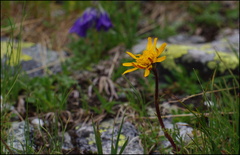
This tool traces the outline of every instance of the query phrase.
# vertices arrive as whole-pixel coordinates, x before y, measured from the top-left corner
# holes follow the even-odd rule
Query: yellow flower
[[[167,44],[165,43],[164,43],[158,48],[156,48],[157,40],[157,38],[154,39],[154,43],[152,45],[152,38],[150,37],[148,37],[148,43],[145,50],[144,50],[142,54],[135,54],[128,52],[126,52],[127,54],[136,60],[136,62],[130,62],[121,64],[124,66],[130,67],[128,66],[133,66],[134,68],[126,70],[122,75],[123,75],[130,72],[134,71],[138,69],[145,69],[144,76],[145,77],[146,77],[150,74],[150,70],[151,70],[153,66],[152,65],[153,63],[160,62],[164,61],[166,58],[166,56],[161,56],[163,57],[158,58],[164,50]]]

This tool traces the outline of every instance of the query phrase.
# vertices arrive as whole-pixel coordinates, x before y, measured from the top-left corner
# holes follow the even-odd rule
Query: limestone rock
[[[228,35],[223,38],[218,37],[218,39],[214,41],[206,43],[201,39],[193,39],[193,37],[188,36],[184,34],[171,37],[168,40],[169,42],[165,50],[162,54],[167,56],[166,60],[160,63],[163,69],[168,70],[173,70],[181,72],[181,67],[180,69],[179,64],[181,64],[186,68],[192,70],[193,68],[198,69],[202,72],[207,72],[212,70],[219,66],[219,72],[224,73],[228,68],[238,72],[239,60],[239,31],[237,30],[232,33]],[[147,39],[142,40],[138,44],[134,46],[130,52],[137,54],[141,53],[146,47],[147,43]],[[159,47],[164,41],[159,39],[156,46]]]
[[[35,148],[35,145],[34,145],[32,140],[33,136],[33,127],[29,124],[28,126],[27,123],[24,121],[20,122],[13,122],[10,129],[9,130],[9,134],[7,142],[8,146],[16,153],[25,152],[26,148],[26,144],[33,149]],[[6,154],[9,151],[5,149]],[[29,135],[29,137],[26,137],[26,135]]]
[[[36,118],[35,118],[30,122],[37,127],[39,130],[41,126],[42,128],[44,124],[44,123],[42,119]]]
[[[71,137],[68,132],[65,132],[64,135],[64,139],[62,147],[63,150],[69,150],[73,149],[73,145],[71,141],[72,138]]]
[[[122,128],[120,136],[119,147],[118,152],[119,152],[125,141],[129,138],[127,147],[125,149],[123,153],[124,154],[143,154],[143,148],[140,144],[137,130],[135,128],[130,122],[124,122]],[[77,132],[78,137],[77,139],[78,147],[82,150],[86,151],[87,152],[97,152],[97,149],[95,139],[94,131],[92,126],[90,125],[85,125],[78,129]],[[110,154],[111,152],[111,147],[113,120],[109,120],[102,122],[100,125],[100,130],[102,142],[103,153],[106,154]],[[115,145],[116,139],[120,124],[116,123],[114,127],[113,144]]]
[[[204,43],[206,41],[205,38],[204,38],[200,36],[195,35],[191,36],[185,33],[181,34],[179,34],[175,36],[170,37],[166,40],[170,43],[175,44],[180,44],[178,43],[182,44],[186,44],[197,43]]]
[[[18,51],[18,43],[21,44],[21,48],[19,60],[23,70],[27,72],[30,77],[40,76],[44,76],[43,68],[46,67],[53,73],[56,73],[61,71],[61,67],[60,63],[64,60],[64,56],[65,52],[63,51],[59,52],[53,51],[40,44],[36,44],[29,42],[20,42],[20,43],[16,40],[14,40],[13,44],[13,48],[12,53],[13,51],[13,57],[17,55]],[[10,52],[9,45],[9,38],[1,38],[1,54],[2,66],[6,60],[6,52]],[[11,67],[12,66],[16,65],[16,61],[15,63],[14,60],[10,58],[9,60],[10,62]]]
[[[174,132],[177,132],[178,130],[178,134],[179,134],[177,138],[176,138],[179,142],[182,141],[186,144],[187,144],[192,141],[193,135],[193,128],[188,125],[187,123],[179,122],[178,122],[174,124],[172,124],[170,119],[164,119],[165,128],[170,130],[174,130]],[[169,148],[169,153],[173,153],[171,152],[171,148],[172,150],[170,142],[168,140],[164,140],[164,142],[163,140],[160,147]],[[164,136],[164,134],[162,130],[159,133],[159,135]]]

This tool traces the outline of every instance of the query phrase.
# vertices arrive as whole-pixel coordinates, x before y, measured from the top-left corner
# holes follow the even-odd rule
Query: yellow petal
[[[145,77],[146,77],[150,74],[150,70],[149,69],[145,69],[144,76]]]
[[[143,53],[143,55],[150,55],[148,54],[152,51],[148,50],[144,50]]]
[[[131,68],[133,69],[129,69],[125,71],[122,75],[123,75],[130,72],[137,70],[139,68]]]
[[[137,59],[137,57],[133,54],[129,52],[126,52],[128,55],[135,59]]]
[[[126,66],[133,66],[133,63],[124,63],[121,65]]]
[[[136,62],[134,62],[132,63],[134,67],[138,68],[143,69],[147,68],[147,66]]]
[[[164,50],[167,44],[165,43],[163,43],[160,48],[157,49],[157,56],[159,56]]]
[[[145,69],[147,66],[146,65],[138,64],[137,63],[137,67],[141,69]]]
[[[152,38],[150,37],[148,37],[148,43],[146,49],[149,50],[151,48],[152,44]]]
[[[151,68],[152,70],[152,65],[148,66],[145,70],[144,75],[144,77],[147,77],[150,73]]]
[[[134,56],[141,56],[143,54],[137,54]]]
[[[166,56],[161,56],[163,57],[157,58],[156,62],[161,62],[165,60],[166,58]]]
[[[153,47],[151,48],[155,49],[156,47],[157,42],[158,38],[155,38],[154,41]]]

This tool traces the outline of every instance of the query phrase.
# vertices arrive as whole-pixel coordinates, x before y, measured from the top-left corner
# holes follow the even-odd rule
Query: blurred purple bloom
[[[84,11],[83,15],[74,23],[69,32],[72,33],[77,33],[79,36],[84,37],[86,36],[86,33],[89,28],[91,28],[96,21],[97,17],[97,10],[93,8],[89,8],[85,11]]]
[[[96,28],[99,32],[102,28],[106,31],[113,26],[110,19],[108,14],[105,12],[101,12],[99,18],[97,20]]]

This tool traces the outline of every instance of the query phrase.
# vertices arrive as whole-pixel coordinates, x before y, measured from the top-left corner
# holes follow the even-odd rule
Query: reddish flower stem
[[[177,152],[181,150],[177,147],[172,138],[168,133],[163,122],[162,117],[161,119],[161,114],[158,102],[158,94],[159,96],[158,91],[158,74],[156,66],[156,64],[153,64],[153,68],[152,68],[155,78],[155,95],[154,102],[157,115],[157,117],[161,127],[163,130],[165,137],[168,139],[172,146],[174,150],[174,152],[178,151]]]

